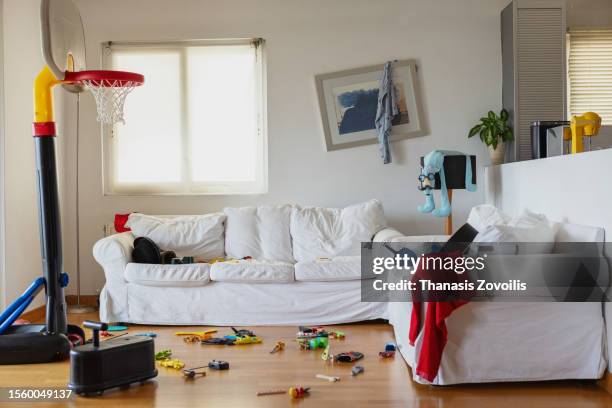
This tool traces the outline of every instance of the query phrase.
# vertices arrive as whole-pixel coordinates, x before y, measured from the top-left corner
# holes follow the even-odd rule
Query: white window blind
[[[612,29],[571,29],[569,33],[569,48],[568,59],[569,115],[580,115],[589,111],[598,113],[602,118],[603,125],[612,125]]]
[[[262,45],[261,40],[229,40],[225,41],[195,41],[158,44],[136,43],[113,43],[106,48],[106,63],[111,69],[139,72],[145,76],[145,85],[135,89],[126,99],[125,110],[126,123],[114,126],[105,133],[105,193],[110,194],[244,194],[265,192],[267,187],[266,172],[266,139],[264,123],[264,103]]]

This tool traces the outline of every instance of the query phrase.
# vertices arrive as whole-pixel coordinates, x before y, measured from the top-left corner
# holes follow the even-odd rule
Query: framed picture
[[[379,84],[384,65],[372,66],[319,75],[315,79],[325,135],[326,147],[328,151],[365,145],[378,143],[375,121],[378,99]],[[416,63],[413,59],[393,62],[393,83],[397,97],[397,105],[400,113],[394,118],[390,140],[394,141],[427,135],[427,128],[419,88]]]

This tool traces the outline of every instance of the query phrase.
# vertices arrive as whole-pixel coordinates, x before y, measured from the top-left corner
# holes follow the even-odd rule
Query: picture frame
[[[366,67],[346,70],[325,74],[316,75],[315,80],[327,151],[349,148],[379,143],[374,123],[376,112],[380,79],[384,68],[384,63]],[[412,59],[396,61],[392,62],[394,87],[396,92],[400,114],[394,119],[390,138],[390,142],[428,135],[428,131],[420,88],[417,62]]]

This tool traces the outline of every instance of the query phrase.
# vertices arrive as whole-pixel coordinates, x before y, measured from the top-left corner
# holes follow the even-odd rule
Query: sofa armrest
[[[403,236],[403,234],[395,229],[388,227],[386,227],[374,235],[373,239],[371,240],[374,242],[389,242],[393,241],[393,239]]]
[[[105,274],[107,283],[125,283],[124,271],[127,264],[131,262],[132,258],[133,243],[135,238],[131,232],[126,232],[115,234],[100,240],[94,245],[93,251],[93,255],[96,261],[103,267]]]

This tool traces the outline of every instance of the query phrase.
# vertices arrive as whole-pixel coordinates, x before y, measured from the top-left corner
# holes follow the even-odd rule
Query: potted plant
[[[497,165],[503,163],[505,151],[505,142],[514,140],[513,132],[507,123],[509,115],[506,109],[502,109],[499,115],[495,114],[493,111],[489,111],[486,117],[481,118],[479,123],[469,130],[468,139],[478,134],[483,143],[489,147],[492,164]]]

